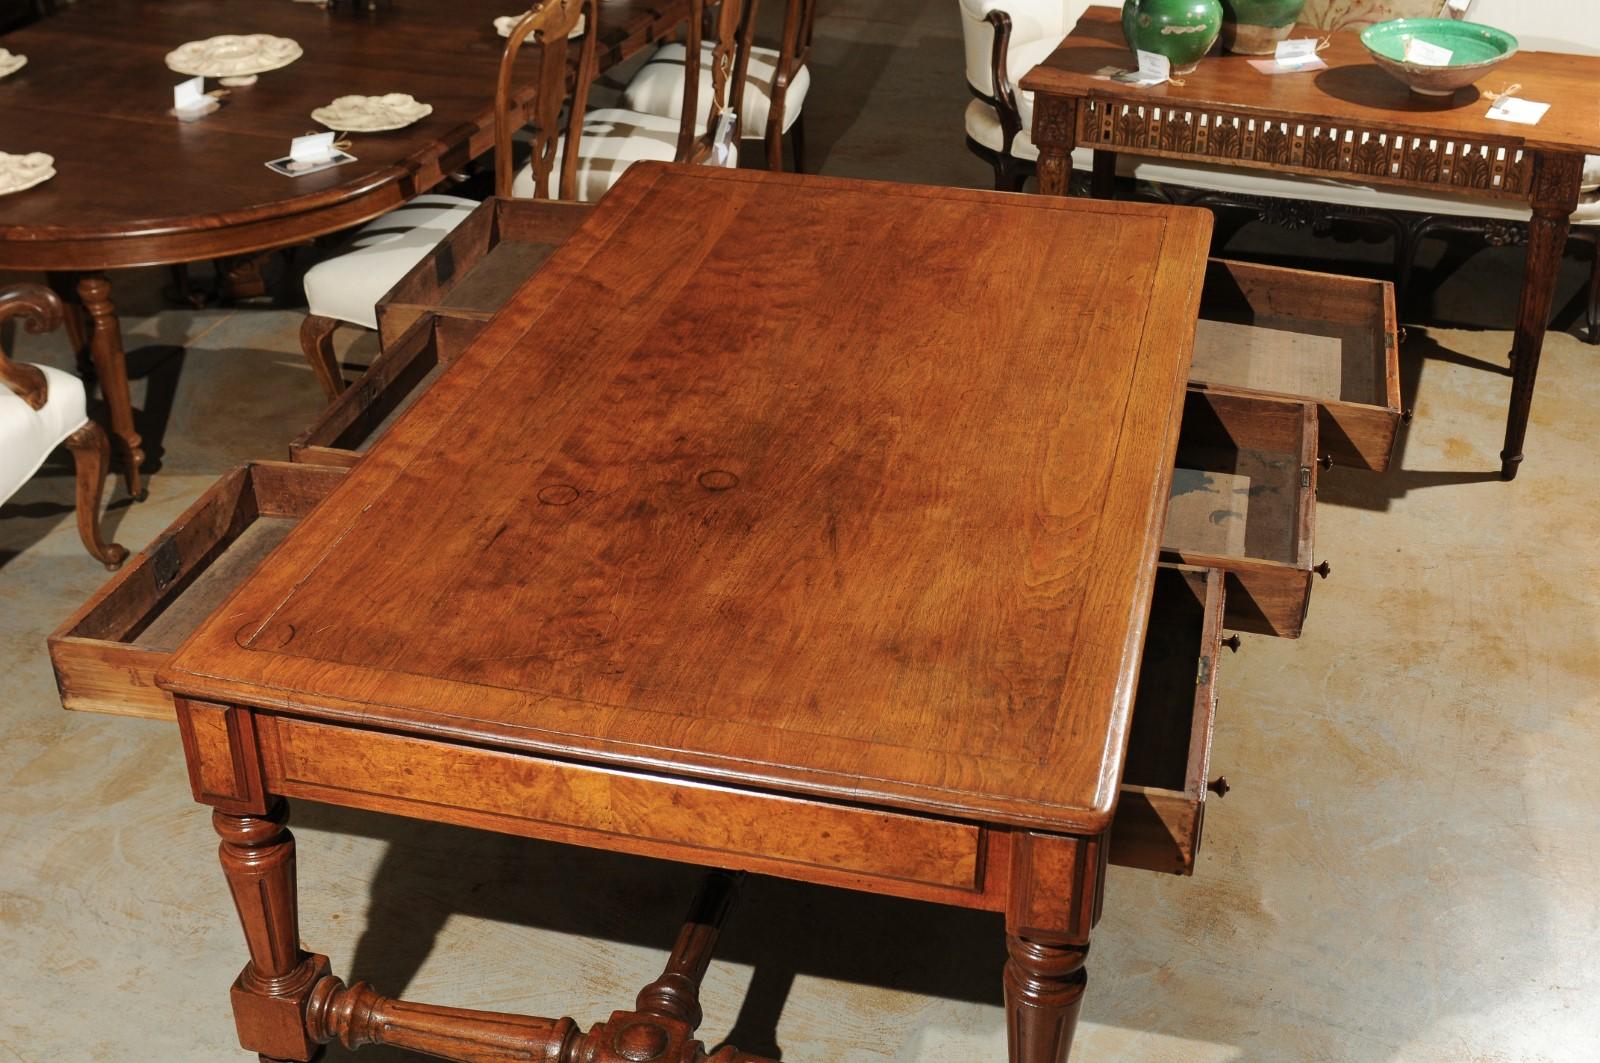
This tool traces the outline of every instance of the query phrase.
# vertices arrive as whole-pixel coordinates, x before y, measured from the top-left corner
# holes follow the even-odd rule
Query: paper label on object
[[[1510,97],[1505,97],[1492,105],[1485,117],[1490,119],[1530,125],[1537,125],[1552,105]]]
[[[1140,50],[1136,52],[1140,67],[1135,71],[1126,71],[1113,75],[1112,80],[1122,83],[1140,86],[1152,86],[1162,84],[1168,81],[1171,75],[1171,67],[1169,58],[1160,54]]]
[[[173,108],[179,112],[193,111],[209,105],[213,101],[205,94],[203,77],[194,77],[173,86]]]
[[[713,161],[715,165],[727,168],[737,167],[737,158],[734,134],[737,118],[734,112],[726,110],[719,114],[713,140]]]
[[[1279,65],[1297,65],[1313,61],[1320,61],[1317,52],[1318,41],[1314,38],[1281,40],[1276,46],[1274,57]]]
[[[1268,75],[1273,75],[1312,72],[1328,69],[1326,62],[1318,55],[1314,54],[1304,60],[1285,62],[1274,59],[1260,59],[1250,60],[1249,64],[1259,72]]]
[[[1453,54],[1451,50],[1412,37],[1407,39],[1405,43],[1404,58],[1406,62],[1431,66],[1449,66]]]
[[[341,150],[335,150],[325,158],[316,160],[298,160],[290,156],[268,161],[265,166],[285,176],[294,177],[303,176],[356,160],[354,156]]]
[[[327,161],[335,154],[334,142],[335,132],[329,132],[314,134],[293,138],[289,158],[295,162],[306,163],[318,163]]]
[[[1463,16],[1467,13],[1472,1],[1473,0],[1448,0],[1448,9],[1457,17]]]

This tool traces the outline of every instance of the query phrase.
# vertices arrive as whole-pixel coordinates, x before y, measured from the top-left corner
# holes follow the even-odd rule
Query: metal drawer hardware
[[[1241,640],[1239,634],[1234,634],[1220,640],[1220,644],[1226,647],[1232,652],[1237,653],[1241,645]]]
[[[1318,466],[1325,471],[1330,470],[1334,464],[1334,460],[1331,454],[1318,458]]]
[[[1313,571],[1323,579],[1327,579],[1331,572],[1331,564],[1326,560],[1313,568]]]
[[[1300,486],[1303,488],[1310,488],[1312,479],[1310,467],[1302,467],[1300,470]]]
[[[1207,683],[1210,677],[1212,661],[1209,655],[1203,655],[1198,658],[1197,675],[1197,685],[1202,686]]]
[[[1227,782],[1225,776],[1220,776],[1207,784],[1207,789],[1219,798],[1225,797],[1226,793],[1230,791],[1231,787]]]

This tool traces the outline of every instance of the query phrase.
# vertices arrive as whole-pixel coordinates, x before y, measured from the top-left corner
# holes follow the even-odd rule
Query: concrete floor
[[[1405,353],[1404,384],[1417,413],[1389,475],[1327,474],[1318,513],[1318,558],[1333,562],[1298,643],[1251,637],[1224,663],[1213,765],[1234,788],[1207,813],[1205,847],[1192,880],[1111,869],[1075,1059],[1149,1061],[1587,1061],[1600,1059],[1600,782],[1600,593],[1593,446],[1600,395],[1600,353],[1569,334],[1570,311],[1548,343],[1524,474],[1510,487],[1495,478],[1508,379],[1503,369],[1518,266],[1515,251],[1455,255],[1431,247]],[[105,578],[81,550],[72,527],[70,470],[59,462],[0,511],[0,1008],[0,1058],[21,1061],[214,1061],[246,1058],[235,1046],[225,990],[244,958],[205,813],[191,802],[172,726],[64,713],[57,704],[43,638]],[[696,877],[692,869],[300,804],[296,811],[304,936],[343,973],[430,1002],[600,1020],[655,974]],[[801,1063],[867,1059],[953,1063],[1004,1058],[998,918],[760,879],[746,893],[708,980],[704,1034]],[[318,408],[318,392],[297,351],[295,310],[176,311],[161,304],[158,275],[119,288],[155,468],[147,503],[114,502],[108,521],[121,543],[140,549],[225,468],[252,457],[277,457]],[[830,0],[817,27],[816,90],[807,112],[814,167],[840,174],[983,186],[989,172],[963,150],[960,34],[953,0]],[[1237,252],[1381,272],[1384,246],[1251,227],[1233,243]],[[25,337],[27,357],[67,364],[60,339]],[[1584,264],[1573,262],[1561,298],[1575,296]],[[362,1060],[413,1059],[368,1049]]]

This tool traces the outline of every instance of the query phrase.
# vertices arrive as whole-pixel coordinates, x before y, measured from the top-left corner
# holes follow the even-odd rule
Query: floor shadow
[[[367,980],[385,994],[402,996],[431,953],[447,920],[455,915],[659,950],[664,961],[703,871],[691,866],[301,802],[294,813],[298,826],[381,839],[388,847],[373,877],[365,927],[344,980]],[[807,975],[860,985],[863,992],[885,989],[1000,1006],[1004,952],[1002,919],[997,915],[754,876],[747,880],[725,928],[716,957],[753,968],[753,978],[730,1030],[702,1027],[701,1036],[780,1059],[777,1026],[796,976]],[[627,987],[620,999],[572,1000],[566,1012],[584,1027],[628,1006],[641,985]],[[421,1059],[408,1052],[363,1050],[358,1058],[371,1062]],[[551,978],[586,984],[578,970],[550,974]],[[301,931],[314,948],[318,928],[304,926]],[[538,968],[530,965],[529,979],[540,977]]]

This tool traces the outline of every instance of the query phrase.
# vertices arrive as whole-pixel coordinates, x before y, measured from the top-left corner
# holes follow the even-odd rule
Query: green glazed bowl
[[[1362,31],[1360,39],[1380,67],[1421,95],[1448,96],[1473,83],[1486,72],[1516,53],[1519,43],[1511,33],[1485,25],[1448,19],[1397,19],[1373,25]],[[1447,49],[1452,53],[1449,65],[1435,66],[1405,61],[1406,42],[1413,38]]]

